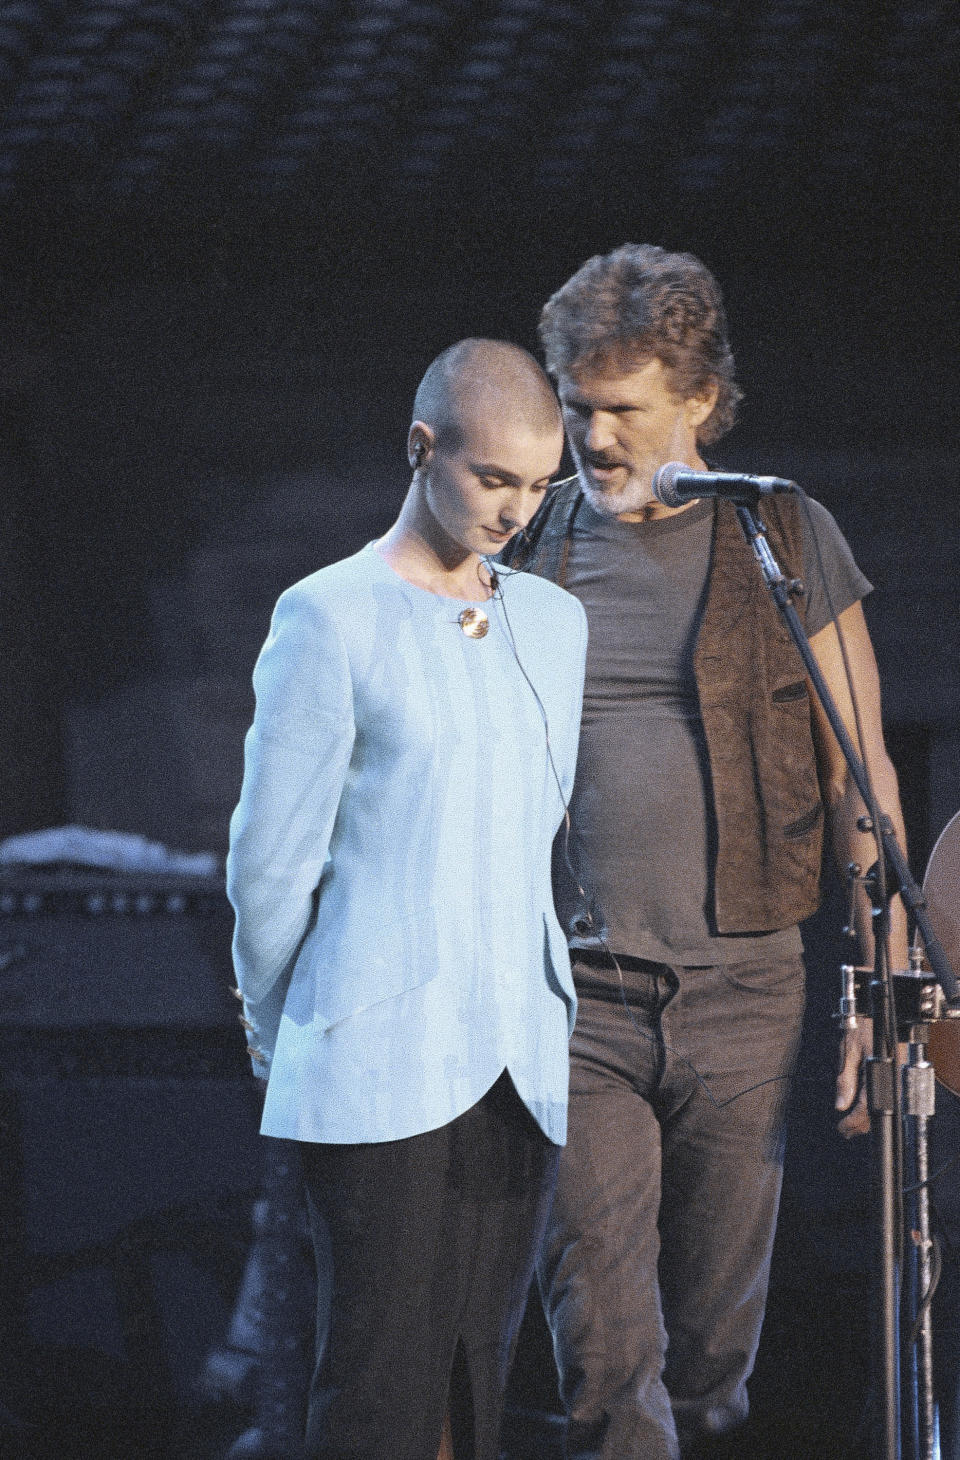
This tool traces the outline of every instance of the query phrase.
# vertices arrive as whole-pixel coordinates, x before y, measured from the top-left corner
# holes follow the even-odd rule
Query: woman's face
[[[563,444],[562,427],[545,433],[515,422],[466,420],[460,438],[449,447],[432,440],[422,467],[423,503],[437,532],[436,545],[448,559],[454,550],[478,556],[494,554],[533,517],[560,462]]]

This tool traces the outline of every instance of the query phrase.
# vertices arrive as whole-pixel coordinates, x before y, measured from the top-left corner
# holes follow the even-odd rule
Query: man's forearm
[[[872,833],[861,831],[856,823],[868,813],[857,788],[848,772],[842,792],[831,806],[828,798],[828,819],[836,861],[841,878],[846,881],[850,862],[856,862],[865,874],[877,859],[877,843]],[[879,811],[889,817],[902,850],[906,853],[906,839],[896,773],[887,753],[883,751],[872,758],[870,768],[874,795]],[[858,948],[858,961],[861,966],[872,966],[874,959],[874,943],[870,900],[864,888],[857,887],[854,901],[854,914]],[[890,950],[893,969],[905,969],[908,965],[908,942],[906,913],[900,897],[896,895],[891,902]]]

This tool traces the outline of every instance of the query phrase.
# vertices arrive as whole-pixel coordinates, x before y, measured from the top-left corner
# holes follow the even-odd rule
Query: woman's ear
[[[413,421],[408,434],[408,459],[412,470],[417,470],[425,464],[428,459],[433,446],[433,432],[426,424],[420,421]]]

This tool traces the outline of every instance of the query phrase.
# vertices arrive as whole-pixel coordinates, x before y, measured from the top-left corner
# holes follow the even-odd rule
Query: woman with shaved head
[[[577,745],[586,635],[584,612],[573,598],[540,578],[493,567],[488,558],[529,522],[559,464],[563,435],[554,393],[533,357],[509,343],[465,339],[433,361],[418,389],[407,443],[412,479],[397,522],[380,541],[294,585],[281,596],[255,672],[256,714],[247,739],[243,791],[231,825],[228,890],[236,912],[235,963],[254,1066],[267,1080],[262,1132],[299,1141],[315,1243],[332,1254],[332,1318],[311,1390],[306,1451],[313,1460],[436,1460],[448,1404],[457,1460],[496,1460],[506,1374],[566,1130],[567,1043],[575,1011],[568,956],[550,894],[550,849],[570,794]]]

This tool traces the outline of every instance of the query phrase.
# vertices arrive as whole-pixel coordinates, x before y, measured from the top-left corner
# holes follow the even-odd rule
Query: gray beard
[[[593,509],[602,515],[616,517],[626,512],[636,512],[648,505],[651,499],[649,491],[639,482],[629,479],[623,488],[617,492],[599,492],[587,481],[584,473],[580,473],[580,483],[587,501]]]

